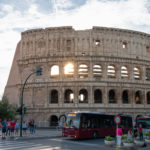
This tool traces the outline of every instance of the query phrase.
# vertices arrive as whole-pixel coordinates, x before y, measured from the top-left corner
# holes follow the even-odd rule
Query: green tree
[[[0,102],[0,117],[2,120],[6,119],[10,119],[8,118],[13,119],[14,119],[16,115],[16,106],[11,104],[9,104],[9,102],[7,98],[8,97],[3,97],[1,101]]]

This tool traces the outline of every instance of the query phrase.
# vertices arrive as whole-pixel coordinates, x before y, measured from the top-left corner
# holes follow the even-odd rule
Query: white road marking
[[[99,147],[101,146],[97,144],[95,144],[88,143],[82,142],[72,141],[60,139],[48,139],[51,140],[61,142],[69,143],[73,144],[77,145],[75,144],[88,146],[94,147],[92,146]]]

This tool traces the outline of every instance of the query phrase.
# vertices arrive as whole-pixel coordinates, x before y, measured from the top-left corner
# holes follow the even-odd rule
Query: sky
[[[94,26],[110,27],[117,28],[134,30],[149,33],[150,35],[150,0],[0,0],[0,98],[2,97],[8,78],[14,55],[17,43],[18,43],[21,37],[21,32],[29,29],[40,28],[64,26],[73,26],[74,29],[79,30],[86,29],[90,29]]]

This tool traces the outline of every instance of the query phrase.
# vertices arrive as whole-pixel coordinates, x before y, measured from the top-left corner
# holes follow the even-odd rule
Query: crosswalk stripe
[[[94,144],[82,142],[77,142],[71,141],[60,139],[48,139],[50,140],[62,142],[62,141],[68,143],[75,144],[76,146],[76,144],[89,146],[94,147],[92,146],[96,147],[100,147],[99,146],[98,144]]]
[[[35,145],[31,144],[33,145],[19,145],[13,146],[9,147],[11,146],[7,147],[0,147],[0,150],[2,148],[4,150],[10,150],[8,149],[12,150],[10,149],[23,148],[28,148],[29,147],[30,149],[30,146],[34,147],[38,147],[42,145],[40,144],[33,144]]]
[[[42,149],[48,150],[52,148],[53,150],[53,147],[49,146],[38,146],[40,147],[36,147],[36,149],[37,150],[44,150]],[[35,150],[35,148],[35,147],[31,147],[33,148],[28,148],[28,150]],[[60,147],[59,146],[59,148],[60,148]]]

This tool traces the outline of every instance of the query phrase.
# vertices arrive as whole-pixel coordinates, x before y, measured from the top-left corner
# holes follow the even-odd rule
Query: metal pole
[[[118,144],[118,123],[117,125],[117,144]],[[118,146],[118,145],[117,145],[117,146]]]
[[[23,85],[21,92],[20,102],[21,106],[20,120],[20,137],[22,137],[22,129],[23,115],[23,99],[24,89],[28,79],[29,79],[31,75],[35,74],[37,72],[34,72],[30,74],[26,79]]]

